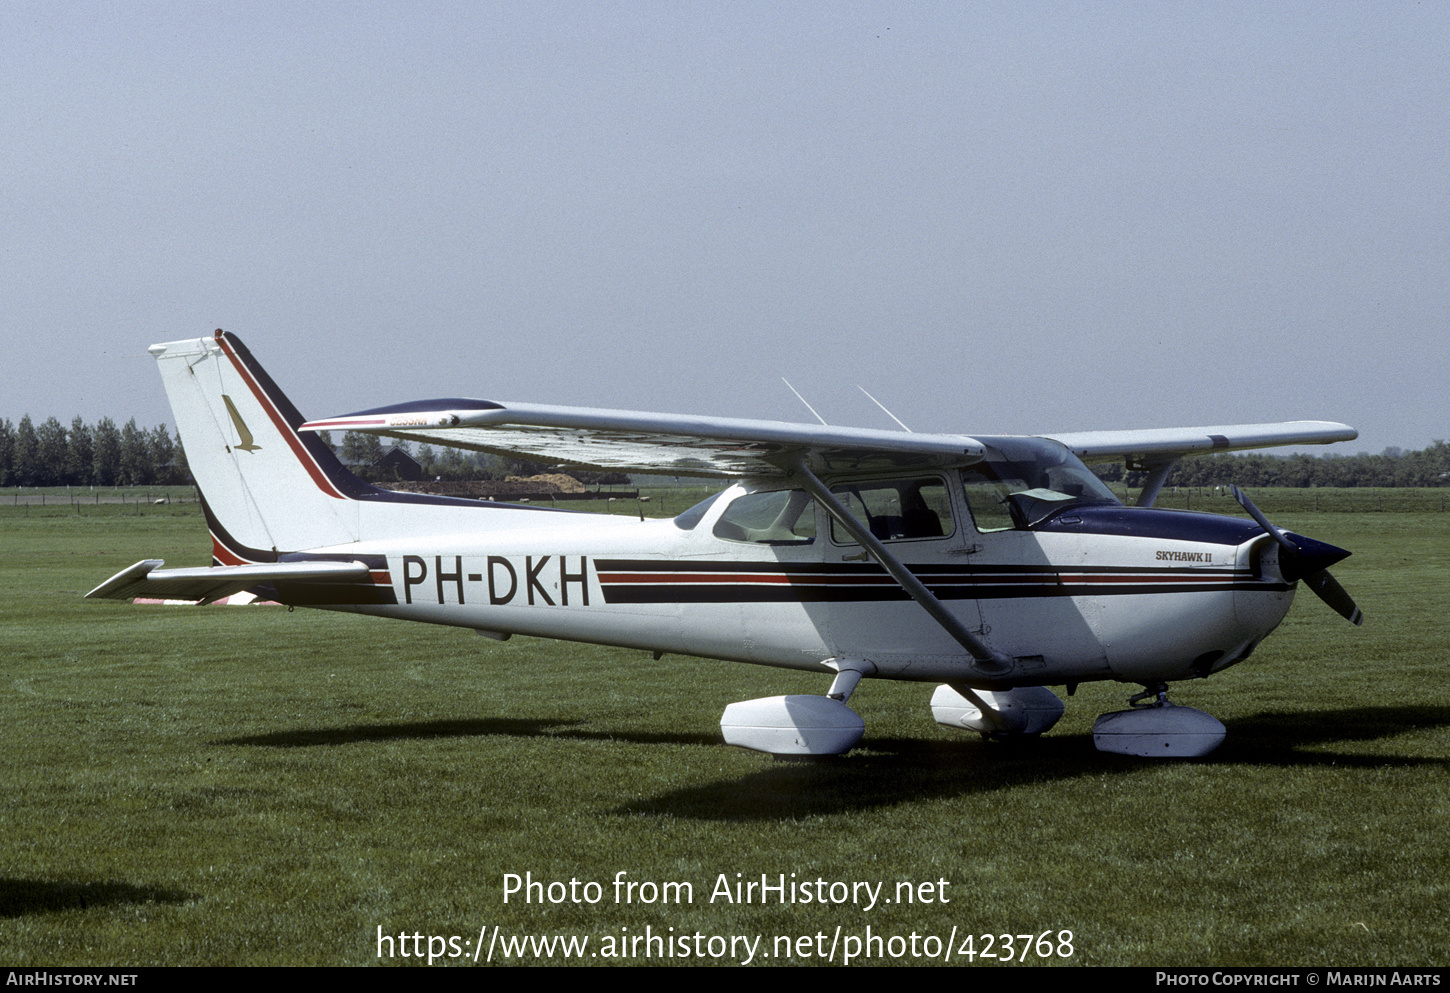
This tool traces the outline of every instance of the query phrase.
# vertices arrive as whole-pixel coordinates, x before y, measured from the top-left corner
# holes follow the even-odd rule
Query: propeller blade
[[[1282,568],[1286,579],[1290,581],[1301,580],[1325,603],[1356,626],[1362,625],[1363,613],[1340,584],[1327,572],[1327,567],[1351,554],[1334,546],[1296,535],[1298,544],[1270,522],[1241,489],[1232,484],[1230,489],[1233,496],[1258,524],[1284,549]]]
[[[1264,531],[1273,537],[1277,543],[1291,552],[1297,551],[1297,546],[1287,538],[1285,534],[1269,521],[1266,517],[1237,485],[1231,484],[1230,489],[1234,497]]]
[[[1329,606],[1356,626],[1363,625],[1363,613],[1343,588],[1328,571],[1320,569],[1303,577],[1303,581]]]

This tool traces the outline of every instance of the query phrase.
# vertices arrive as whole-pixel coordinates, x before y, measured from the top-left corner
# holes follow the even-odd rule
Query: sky
[[[1325,419],[1354,425],[1361,438],[1323,451],[1413,450],[1450,436],[1450,162],[1450,5],[1435,3],[409,3],[6,3],[0,6],[0,416],[172,423],[147,345],[226,330],[238,334],[308,418],[429,397],[463,397],[812,422],[784,377],[832,424],[894,429],[863,386],[914,431],[1003,434]]]

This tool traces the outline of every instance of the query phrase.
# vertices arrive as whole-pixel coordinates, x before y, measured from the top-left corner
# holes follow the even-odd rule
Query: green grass
[[[1095,753],[1090,723],[1138,687],[1084,684],[1051,734],[1027,748],[990,745],[933,724],[927,685],[867,681],[851,701],[867,722],[866,738],[849,757],[817,763],[780,762],[719,744],[718,714],[733,699],[825,689],[821,679],[762,668],[522,638],[499,644],[456,630],[281,608],[146,608],[80,599],[83,592],[143,556],[201,565],[210,551],[196,507],[145,508],[102,515],[0,513],[0,645],[0,789],[0,960],[12,964],[368,964],[376,961],[377,930],[474,938],[485,924],[513,933],[691,933],[785,935],[846,934],[931,935],[1073,931],[1074,963],[1103,965],[1224,964],[1444,965],[1450,925],[1450,862],[1445,853],[1450,703],[1443,667],[1450,638],[1450,517],[1436,513],[1272,513],[1279,524],[1356,551],[1334,573],[1367,612],[1365,627],[1354,630],[1307,593],[1253,659],[1209,681],[1174,686],[1174,700],[1214,712],[1230,729],[1224,747],[1203,762],[1157,763]],[[855,907],[709,904],[718,874],[875,882],[949,880],[949,903]],[[599,880],[607,897],[597,906],[503,904],[503,874],[531,872],[536,880]],[[615,906],[607,883],[622,869],[634,880],[692,882],[696,901],[688,906]]]

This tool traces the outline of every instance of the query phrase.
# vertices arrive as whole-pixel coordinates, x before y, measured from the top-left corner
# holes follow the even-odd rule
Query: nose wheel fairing
[[[1162,758],[1195,758],[1209,754],[1220,745],[1226,734],[1225,726],[1211,715],[1195,708],[1177,706],[1167,700],[1167,685],[1159,683],[1130,698],[1131,709],[1103,714],[1098,717],[1093,726],[1094,745],[1099,751],[1139,757]]]

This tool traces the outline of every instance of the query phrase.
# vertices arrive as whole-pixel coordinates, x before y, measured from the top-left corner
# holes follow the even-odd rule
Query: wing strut
[[[803,458],[798,458],[793,467],[812,497],[858,542],[939,625],[970,653],[976,661],[976,668],[984,675],[996,676],[1006,674],[1012,667],[1012,661],[974,634],[935,597],[924,584],[871,533],[830,491],[808,467]]]
[[[1141,464],[1135,464],[1132,468],[1145,469],[1149,471],[1149,475],[1145,480],[1136,505],[1150,507],[1154,504],[1168,475],[1180,460],[1176,457],[1164,459],[1151,459]]]

